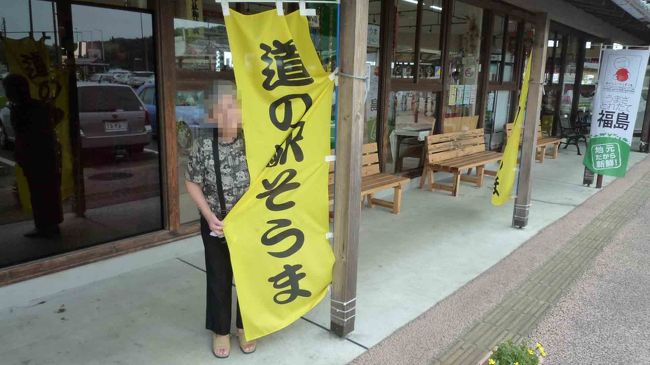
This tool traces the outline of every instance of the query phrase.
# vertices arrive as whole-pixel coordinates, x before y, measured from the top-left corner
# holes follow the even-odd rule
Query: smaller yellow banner
[[[52,69],[48,52],[43,40],[37,41],[32,38],[24,38],[19,40],[9,39],[3,39],[10,72],[14,74],[22,75],[29,81],[32,98],[48,103],[51,108],[51,117],[55,126],[55,130],[59,144],[59,149],[61,160],[61,196],[63,201],[72,195],[74,188],[72,155],[70,141],[69,84],[68,71],[64,70]],[[31,212],[31,204],[28,186],[21,167],[17,165],[16,170],[16,178],[21,206],[25,212]]]
[[[517,162],[519,154],[519,148],[521,139],[522,129],[526,112],[526,107],[531,69],[532,51],[527,60],[524,75],[523,83],[519,99],[518,107],[513,127],[512,132],[508,138],[502,160],[495,179],[491,201],[493,205],[498,206],[502,205],[510,199],[515,182],[517,171]]]

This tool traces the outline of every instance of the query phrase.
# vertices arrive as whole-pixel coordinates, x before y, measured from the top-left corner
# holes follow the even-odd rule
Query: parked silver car
[[[140,100],[132,89],[125,85],[109,84],[79,83],[78,88],[79,108],[82,148],[86,149],[97,148],[125,148],[133,152],[141,152],[145,146],[151,142],[151,125],[148,113]]]

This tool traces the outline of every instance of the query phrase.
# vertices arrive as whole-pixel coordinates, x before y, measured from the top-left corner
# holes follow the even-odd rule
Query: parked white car
[[[81,143],[83,149],[92,149],[96,148],[111,149],[124,148],[132,152],[142,152],[143,148],[150,143],[152,138],[150,118],[143,104],[132,89],[126,85],[112,84],[80,83],[78,89]]]

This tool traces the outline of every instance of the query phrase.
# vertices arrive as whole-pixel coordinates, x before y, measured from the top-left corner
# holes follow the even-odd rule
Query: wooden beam
[[[178,179],[178,157],[175,106],[176,80],[175,49],[169,45],[174,45],[174,3],[169,1],[156,0],[154,23],[157,76],[156,78],[158,114],[160,130],[160,139],[162,152],[161,156],[163,187],[163,210],[165,214],[165,228],[171,231],[177,231],[180,226],[180,200]]]
[[[376,140],[378,144],[380,167],[380,172],[386,172],[386,165],[391,154],[389,146],[388,121],[390,104],[391,81],[391,64],[393,56],[393,48],[395,36],[394,32],[396,7],[394,1],[382,1],[381,6],[380,47],[380,57],[379,68],[380,72],[378,90],[378,113],[376,133]]]
[[[490,81],[489,76],[493,29],[494,28],[495,16],[490,10],[484,12],[481,42],[481,49],[480,62],[482,71],[477,78],[478,86],[478,112],[479,118],[477,128],[483,128],[485,124],[485,120],[487,104],[488,85]],[[494,125],[492,125],[490,134],[494,134]],[[503,61],[500,68],[503,68],[504,57],[501,57]],[[505,50],[505,46],[501,48]],[[488,145],[488,149],[492,148]]]
[[[441,63],[442,69],[441,74],[442,90],[440,98],[440,104],[438,108],[438,120],[434,127],[434,132],[437,134],[443,133],[445,118],[445,112],[449,96],[448,93],[450,85],[449,60],[449,54],[451,31],[451,26],[453,18],[454,2],[453,0],[443,0],[441,35]]]
[[[549,30],[549,16],[545,13],[541,13],[537,15],[535,22],[535,39],[533,49],[531,72],[530,78],[523,135],[523,141],[519,175],[517,193],[513,215],[513,227],[522,228],[527,226],[530,207],[532,186],[532,169],[535,163],[536,146],[537,134],[536,136],[537,124],[541,110],[542,96],[546,58],[547,42]]]
[[[360,76],[352,78],[340,74],[338,94],[338,114],[335,177],[334,216],[334,251],[336,262],[334,266],[331,301],[331,330],[342,338],[354,330],[356,310],[356,296],[358,249],[361,206],[361,162],[363,139],[363,120],[365,105],[365,83],[362,78],[366,72],[366,65],[368,12],[368,0],[356,1],[342,1],[340,5],[340,37],[339,68],[342,74]]]

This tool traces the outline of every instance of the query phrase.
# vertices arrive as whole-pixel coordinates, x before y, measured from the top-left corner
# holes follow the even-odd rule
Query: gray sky
[[[140,13],[131,11],[109,9],[82,5],[73,5],[73,26],[78,33],[74,36],[82,38],[77,40],[99,40],[101,36],[101,29],[105,41],[112,37],[141,38]],[[0,18],[5,18],[9,38],[24,38],[28,33],[14,34],[10,32],[29,32],[29,15],[28,0],[0,0]],[[34,31],[53,31],[52,7],[50,1],[32,0]],[[142,29],[145,37],[152,35],[152,16],[145,13],[142,17]],[[36,38],[40,37],[39,33]]]

